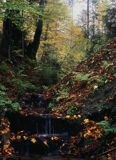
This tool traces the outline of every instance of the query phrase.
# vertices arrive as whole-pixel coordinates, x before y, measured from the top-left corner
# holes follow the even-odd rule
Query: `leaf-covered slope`
[[[47,97],[51,97],[56,100],[56,103],[52,109],[53,113],[62,114],[72,114],[70,115],[77,114],[81,114],[88,115],[92,113],[101,111],[105,109],[106,110],[112,107],[115,107],[116,89],[116,39],[114,38],[111,42],[102,48],[94,55],[93,55],[80,63],[76,68],[74,72],[73,72],[69,75],[65,76],[63,80],[46,92],[45,96]]]

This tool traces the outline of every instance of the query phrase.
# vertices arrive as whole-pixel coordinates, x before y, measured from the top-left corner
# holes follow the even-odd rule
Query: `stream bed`
[[[79,159],[71,157],[67,157],[55,156],[49,156],[47,157],[41,157],[40,160],[81,160],[83,159]]]
[[[56,156],[41,156],[43,157],[38,157],[34,158],[36,157],[25,158],[21,158],[21,160],[33,160],[31,159],[38,160],[84,160],[82,159],[72,157],[68,157]]]

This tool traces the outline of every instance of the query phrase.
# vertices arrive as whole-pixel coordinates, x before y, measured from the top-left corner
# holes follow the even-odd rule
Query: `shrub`
[[[10,100],[7,96],[6,89],[4,85],[0,84],[0,113],[4,112],[10,109],[11,110],[17,110],[21,107],[20,106],[18,102],[12,102],[12,100]]]
[[[10,67],[4,62],[0,64],[0,71],[4,73],[8,73],[10,69]]]
[[[110,123],[109,122],[104,120],[105,121],[100,121],[98,124],[102,127],[105,135],[109,135],[108,134],[116,132],[116,125],[110,125]]]

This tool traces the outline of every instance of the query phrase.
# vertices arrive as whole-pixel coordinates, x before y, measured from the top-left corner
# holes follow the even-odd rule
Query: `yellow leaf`
[[[55,136],[51,137],[51,140],[59,140],[59,137]]]
[[[20,134],[19,136],[18,134],[17,139],[20,140],[21,138]]]
[[[81,115],[78,115],[78,118],[81,118]]]
[[[46,140],[42,142],[45,143],[43,144],[48,145],[47,141]]]
[[[31,141],[32,143],[36,143],[38,141],[34,138],[32,138]]]
[[[77,118],[77,115],[74,115],[73,118]]]
[[[70,115],[66,115],[66,116],[64,117],[68,119],[72,117]]]
[[[89,121],[89,119],[84,119],[84,123],[88,123]]]

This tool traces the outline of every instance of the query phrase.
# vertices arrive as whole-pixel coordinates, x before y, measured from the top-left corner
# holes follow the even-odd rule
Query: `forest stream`
[[[18,137],[18,139],[11,142],[12,147],[14,148],[15,154],[23,160],[22,157],[26,160],[30,157],[30,159],[35,159],[39,157],[39,160],[53,160],[51,159],[58,160],[75,160],[75,158],[70,158],[72,157],[68,156],[72,154],[70,150],[71,136],[73,136],[78,133],[78,132],[81,128],[80,124],[73,120],[73,121],[65,119],[63,116],[56,116],[49,114],[51,113],[46,113],[47,111],[46,107],[47,103],[43,98],[40,98],[40,96],[36,96],[36,99],[26,97],[25,100],[23,96],[22,102],[23,100],[22,106],[23,104],[23,112],[25,109],[27,114],[27,109],[31,108],[31,104],[35,103],[36,108],[32,110],[37,112],[39,108],[40,109],[42,110],[41,105],[42,104],[44,110],[44,114],[35,114],[31,112],[30,112],[26,115],[24,113],[12,112],[7,112],[7,114],[6,115],[10,122],[11,138],[12,140],[14,137]]]
[[[81,159],[80,159],[68,157],[54,156],[42,156],[44,157],[39,157],[39,159],[37,160],[83,160]]]

